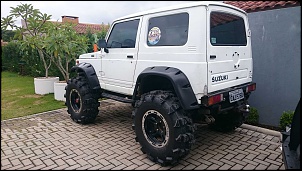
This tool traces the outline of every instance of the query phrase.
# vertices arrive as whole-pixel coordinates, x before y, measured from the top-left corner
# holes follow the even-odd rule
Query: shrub
[[[2,63],[1,68],[2,71],[10,71],[12,72],[21,74],[20,71],[20,64],[22,61],[23,65],[23,72],[22,74],[35,77],[41,77],[45,76],[44,73],[44,69],[43,64],[41,60],[38,56],[38,52],[34,49],[28,48],[26,48],[22,50],[20,47],[20,43],[17,41],[12,41],[7,44],[7,45],[0,47],[2,48],[1,63]],[[59,76],[61,80],[65,78],[63,76],[61,73],[53,63],[49,69],[49,75],[52,76]]]
[[[280,119],[280,125],[279,125],[282,130],[284,130],[287,128],[285,127],[289,125],[293,122],[292,121],[294,115],[294,111],[290,111],[291,110],[287,111],[284,111],[281,116]]]
[[[259,115],[257,109],[255,107],[251,107],[250,109],[250,113],[247,117],[245,122],[248,124],[254,125],[258,125],[259,121]]]
[[[20,48],[18,44],[12,41],[6,45],[1,47],[2,49],[1,61],[2,63],[2,71],[6,71],[4,70],[15,72],[19,72],[20,68],[19,67],[19,63],[21,59],[20,52]]]

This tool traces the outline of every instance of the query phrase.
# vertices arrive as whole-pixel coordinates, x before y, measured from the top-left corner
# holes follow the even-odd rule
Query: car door
[[[124,20],[113,23],[111,31],[107,38],[107,45],[108,53],[103,53],[102,60],[101,78],[104,83],[107,90],[110,90],[123,93],[123,88],[131,88],[133,85],[134,74],[136,63],[138,56],[138,42],[140,30],[140,23],[141,17]]]
[[[218,6],[212,5],[207,12],[207,46],[208,78],[208,93],[213,92],[231,87],[249,82],[252,80],[252,59],[251,44],[250,31],[248,26],[247,15],[243,12],[230,8],[225,8]]]

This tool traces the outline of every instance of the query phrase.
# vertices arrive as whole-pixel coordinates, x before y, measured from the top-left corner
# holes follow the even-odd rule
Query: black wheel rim
[[[143,133],[146,139],[152,146],[157,147],[162,147],[166,145],[168,141],[169,135],[169,129],[166,121],[164,117],[158,112],[154,110],[148,110],[143,116],[142,123],[142,127]]]
[[[70,104],[72,108],[75,111],[73,112],[79,113],[82,107],[81,98],[80,94],[79,93],[76,89],[72,89],[70,93],[70,99],[69,97],[70,103]]]

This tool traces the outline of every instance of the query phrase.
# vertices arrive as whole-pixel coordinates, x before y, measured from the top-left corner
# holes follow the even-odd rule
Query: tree
[[[88,39],[88,50],[89,54],[91,52],[93,52],[93,46],[96,42],[97,44],[98,38],[98,37],[96,33],[92,33],[92,32],[91,28],[88,28],[85,35]]]
[[[98,33],[97,34],[100,39],[105,39],[105,37],[107,33],[110,26],[109,22],[107,26],[102,22],[101,27],[101,31]]]
[[[1,38],[4,42],[8,42],[14,39],[15,33],[16,35],[16,32],[12,30],[2,30],[1,28]]]
[[[51,60],[49,55],[47,54],[45,49],[43,49],[45,34],[47,30],[47,23],[46,21],[50,19],[51,15],[41,13],[38,9],[34,9],[32,5],[30,4],[24,4],[20,3],[22,4],[14,8],[15,7],[10,7],[11,9],[10,13],[11,14],[6,17],[2,17],[1,22],[1,28],[2,30],[6,30],[9,25],[12,29],[14,28],[20,33],[23,35],[23,39],[21,42],[23,49],[28,48],[26,47],[31,47],[37,50],[40,58],[43,63],[43,64],[45,71],[45,77],[48,77],[48,69],[50,68],[51,64]],[[24,22],[26,27],[19,26],[15,24],[16,19],[20,17]]]
[[[10,15],[5,18],[3,17],[1,20],[1,28],[5,29],[9,26],[16,29],[18,33],[22,33],[23,37],[21,44],[24,50],[28,50],[30,47],[37,50],[39,54],[39,56],[43,62],[45,71],[45,77],[48,77],[48,70],[53,62],[62,74],[66,82],[69,78],[69,67],[71,62],[75,63],[75,59],[82,53],[86,53],[88,45],[87,44],[87,38],[83,35],[78,34],[74,29],[74,25],[70,23],[62,23],[46,21],[50,19],[51,15],[43,14],[37,9],[34,9],[32,5],[22,4],[23,5],[19,5],[15,8],[11,7]],[[15,25],[15,21],[12,19],[20,17],[25,21],[25,28]]]
[[[105,25],[102,21],[101,27],[100,25],[101,29],[101,30],[97,32],[93,33],[91,29],[92,28],[88,28],[86,32],[86,34],[85,34],[88,39],[88,52],[93,52],[93,44],[97,44],[98,40],[101,39],[105,39],[105,37],[109,28],[109,25]]]
[[[55,64],[62,74],[66,82],[69,78],[69,65],[71,62],[75,63],[75,59],[82,53],[86,53],[88,45],[87,44],[88,41],[85,35],[81,35],[79,34],[73,29],[74,25],[70,23],[50,23],[48,26],[48,30],[46,35],[45,38],[44,45],[43,47],[50,56],[50,58],[54,64]]]

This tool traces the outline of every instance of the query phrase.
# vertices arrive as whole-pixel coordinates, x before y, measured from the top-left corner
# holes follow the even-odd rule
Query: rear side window
[[[115,24],[108,39],[107,47],[110,48],[135,48],[135,45],[137,32],[139,21],[139,19],[135,19],[137,20],[133,20]]]
[[[210,41],[213,46],[245,46],[247,43],[246,37],[245,26],[243,18],[240,17],[232,14],[221,12],[211,12],[210,19]]]
[[[147,45],[150,46],[181,46],[187,43],[188,36],[189,14],[187,13],[178,13],[180,14],[176,14],[150,18],[148,27],[147,40]]]

